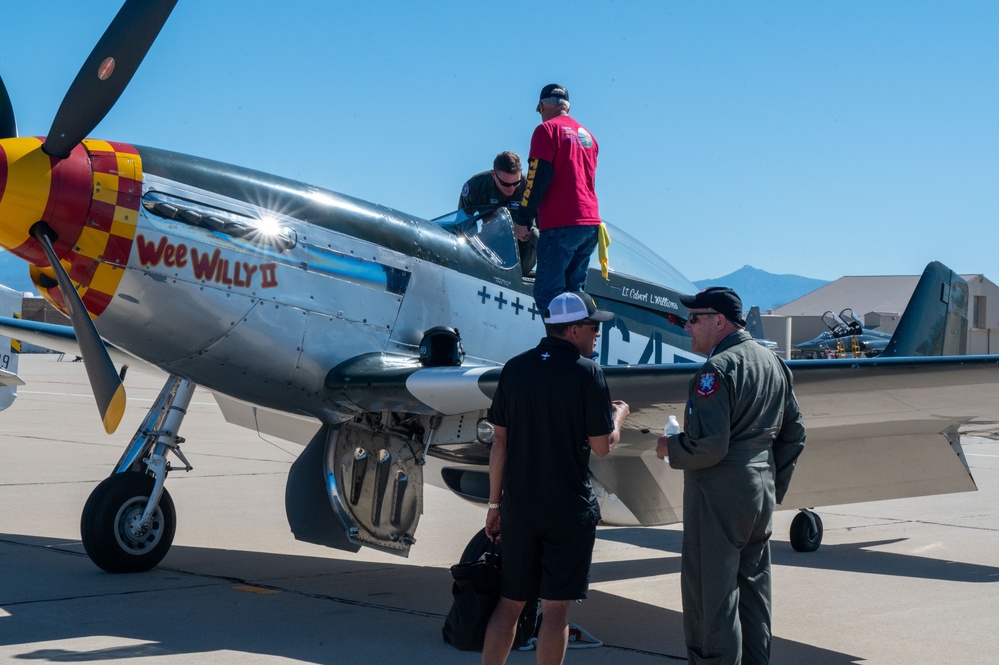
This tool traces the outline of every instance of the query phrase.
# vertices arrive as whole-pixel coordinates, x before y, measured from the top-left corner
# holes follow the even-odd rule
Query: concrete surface
[[[27,381],[13,407],[0,414],[0,662],[172,663],[477,663],[479,654],[457,652],[441,640],[440,628],[450,604],[450,567],[484,519],[483,511],[430,487],[416,545],[408,560],[367,550],[352,555],[294,541],[283,513],[284,479],[298,447],[225,424],[209,394],[197,391],[182,431],[193,472],[173,471],[167,484],[179,514],[175,545],[158,568],[139,575],[109,575],[90,563],[79,541],[79,516],[89,492],[110,472],[163,381],[133,372],[127,376],[129,408],[117,434],[103,434],[82,365],[50,356],[22,356],[20,373]],[[966,436],[965,449],[980,491],[973,493],[820,509],[826,536],[819,552],[796,554],[786,540],[792,513],[778,513],[773,546],[775,593],[773,664],[926,663],[992,663],[999,651],[999,442]],[[600,529],[595,555],[590,599],[572,609],[571,620],[605,643],[601,648],[569,650],[566,663],[634,664],[684,662],[679,585],[680,525],[664,527]],[[508,663],[534,663],[533,653],[513,653]]]

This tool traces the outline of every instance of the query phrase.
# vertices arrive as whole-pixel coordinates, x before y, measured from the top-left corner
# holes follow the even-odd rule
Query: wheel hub
[[[148,523],[142,523],[141,519],[148,499],[147,497],[137,497],[122,506],[117,515],[115,534],[116,540],[123,550],[135,554],[142,554],[156,545],[162,535],[162,527],[163,523],[161,511],[157,509]]]

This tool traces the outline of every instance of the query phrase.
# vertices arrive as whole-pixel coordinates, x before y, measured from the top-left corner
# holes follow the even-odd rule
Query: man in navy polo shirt
[[[502,536],[503,554],[501,598],[488,624],[482,660],[483,665],[504,664],[514,639],[517,620],[527,600],[542,599],[542,621],[537,640],[537,663],[562,663],[568,642],[568,609],[570,601],[586,597],[595,532],[601,514],[589,480],[589,453],[606,456],[619,440],[621,427],[630,410],[626,402],[611,401],[601,367],[587,358],[595,349],[600,323],[612,319],[612,313],[598,310],[590,295],[580,292],[561,294],[551,301],[544,318],[547,335],[538,346],[509,360],[503,368],[488,416],[495,430],[490,457],[490,501],[485,530],[491,539]]]

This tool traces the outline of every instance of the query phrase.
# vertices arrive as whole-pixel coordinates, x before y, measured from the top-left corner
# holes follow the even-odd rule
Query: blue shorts
[[[513,600],[528,601],[540,598],[546,600],[573,600],[586,598],[596,530],[595,524],[582,524],[554,527],[546,527],[517,522],[504,516],[501,522],[502,583],[501,596]]]

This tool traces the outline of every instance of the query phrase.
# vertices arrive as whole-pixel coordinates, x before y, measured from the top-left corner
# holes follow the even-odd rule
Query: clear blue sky
[[[509,149],[527,155],[539,88],[552,81],[568,86],[575,116],[597,137],[600,147],[597,187],[602,215],[664,256],[692,280],[719,277],[747,264],[769,271],[833,280],[843,275],[918,274],[929,260],[941,260],[960,273],[980,273],[999,281],[999,5],[994,1],[686,2],[640,0],[560,3],[385,2],[181,0],[129,88],[92,136],[165,148],[268,171],[430,218],[454,209],[464,179],[489,167],[496,153]],[[4,2],[0,70],[14,103],[20,135],[44,135],[76,71],[121,5],[117,0],[30,2]]]

